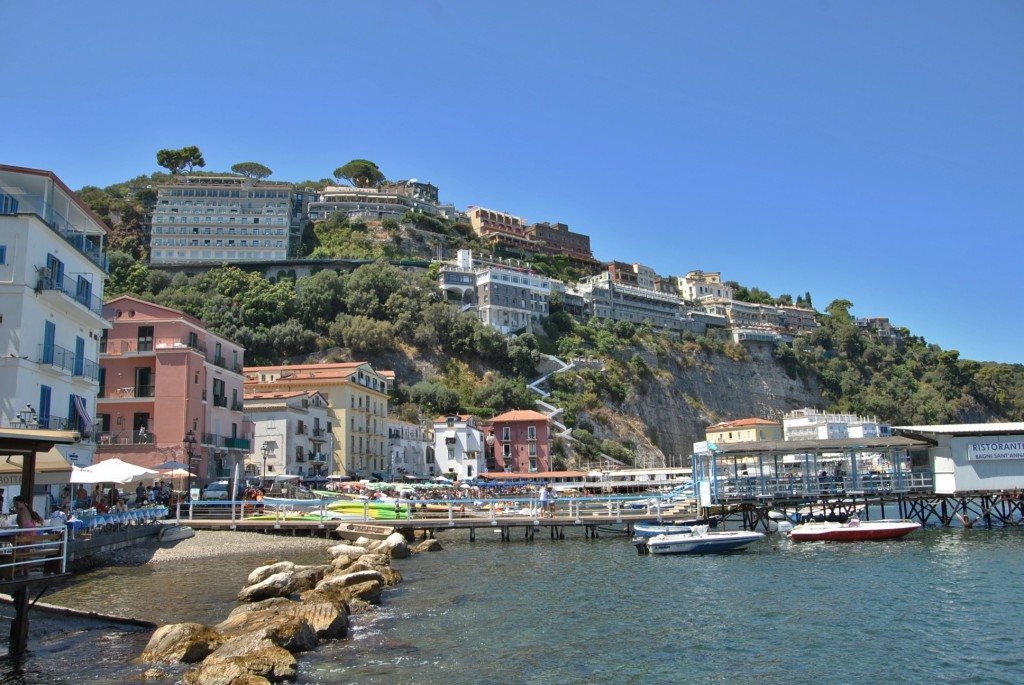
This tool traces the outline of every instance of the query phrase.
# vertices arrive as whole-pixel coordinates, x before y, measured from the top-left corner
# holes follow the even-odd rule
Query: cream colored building
[[[368,362],[337,363],[251,367],[245,367],[245,394],[298,390],[317,391],[328,399],[328,428],[334,446],[327,467],[327,475],[347,475],[362,479],[377,474],[386,474],[389,468],[388,435],[388,394],[393,375],[389,372],[374,370]]]
[[[176,176],[173,183],[159,186],[157,202],[153,215],[150,242],[151,265],[194,263],[219,265],[224,262],[253,261],[280,261],[288,258],[290,247],[300,239],[305,217],[305,208],[294,204],[302,194],[293,195],[294,187],[290,184],[259,181],[237,176]]]
[[[717,445],[742,442],[777,441],[783,439],[783,427],[781,423],[758,418],[747,418],[717,424],[710,426],[706,429],[706,442]]]

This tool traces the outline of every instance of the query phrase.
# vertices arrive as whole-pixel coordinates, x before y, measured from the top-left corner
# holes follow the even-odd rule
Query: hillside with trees
[[[491,250],[468,226],[414,213],[377,223],[337,218],[309,224],[301,247],[302,257],[377,259],[347,275],[326,269],[299,279],[283,271],[273,280],[231,265],[173,276],[147,265],[148,219],[155,197],[151,188],[168,178],[158,173],[106,188],[84,187],[78,194],[113,228],[110,240],[111,271],[106,297],[129,294],[178,309],[204,321],[211,329],[247,347],[246,364],[361,359],[397,372],[394,405],[397,416],[412,421],[454,411],[478,413],[485,417],[511,409],[532,407],[536,397],[526,386],[539,375],[544,353],[591,362],[551,380],[552,402],[565,409],[565,423],[574,428],[573,441],[558,440],[559,465],[572,465],[604,453],[627,463],[657,463],[667,455],[687,454],[708,423],[754,415],[777,419],[787,410],[807,406],[877,417],[894,425],[1021,420],[1024,415],[1024,366],[969,361],[907,332],[897,345],[855,327],[847,300],[836,300],[818,315],[820,327],[787,345],[763,348],[741,346],[718,337],[668,334],[626,322],[575,321],[554,297],[541,330],[506,337],[446,302],[437,286],[436,267],[420,274],[393,267],[387,260],[428,257],[466,247],[486,256]],[[382,172],[354,162],[335,170],[335,176],[366,185],[383,181]],[[577,278],[563,259],[539,257],[531,266],[552,278]],[[739,300],[793,304],[791,295],[776,296],[732,283]],[[173,173],[187,165],[200,166],[201,156],[181,153],[166,160]],[[235,173],[264,177],[271,170],[253,161],[233,166]],[[797,304],[811,306],[809,293],[796,299]]]

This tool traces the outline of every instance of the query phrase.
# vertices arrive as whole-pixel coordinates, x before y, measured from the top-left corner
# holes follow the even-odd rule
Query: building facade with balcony
[[[367,362],[337,363],[249,367],[245,369],[245,388],[247,393],[283,392],[289,390],[317,391],[327,398],[333,450],[327,465],[327,475],[347,475],[358,479],[370,478],[372,474],[386,473],[388,468],[388,397],[393,377],[389,371],[377,371]]]
[[[152,216],[150,242],[150,260],[152,265],[201,264],[220,264],[226,262],[284,261],[291,253],[292,245],[301,239],[301,231],[305,224],[305,213],[296,203],[308,202],[308,197],[289,184],[255,180],[236,176],[195,176],[176,176],[174,182],[157,187],[157,202]]]
[[[532,410],[513,410],[494,417],[491,422],[494,462],[498,470],[519,473],[546,472],[551,470],[551,456],[550,452],[551,438],[549,417]]]
[[[551,280],[525,269],[474,260],[470,250],[459,250],[455,263],[443,263],[438,275],[440,287],[449,299],[456,302],[465,309],[472,309],[481,322],[506,333],[530,327],[548,314],[548,305],[552,290]]]
[[[243,415],[244,347],[208,330],[202,322],[180,311],[124,295],[106,303],[104,311],[112,326],[101,341],[100,368],[100,397],[98,401],[99,457],[116,457],[148,468],[169,460],[185,461],[182,442],[190,429],[196,437],[193,470],[200,484],[231,475],[236,464],[242,464],[251,447],[251,433]]]
[[[403,421],[389,420],[388,426],[389,434],[390,470],[390,481],[401,482],[405,477],[420,478],[439,475],[433,453],[435,448],[433,432],[431,428]]]
[[[103,286],[107,274],[106,225],[52,172],[0,164],[0,387],[5,388],[0,404],[0,423],[7,427],[78,431],[79,439],[73,444],[54,447],[61,457],[81,467],[94,462],[96,399],[99,389],[99,355],[101,335],[111,326],[102,316]],[[20,477],[5,481],[7,503],[19,490]],[[40,474],[39,487],[57,484],[45,482],[47,474]]]
[[[387,183],[375,188],[344,186],[328,186],[321,192],[319,198],[309,204],[309,219],[314,220],[326,220],[337,214],[347,218],[380,221],[387,218],[400,219],[410,210],[431,216],[463,221],[466,217],[463,213],[455,211],[453,205],[438,202],[438,187],[412,180]]]
[[[486,462],[484,432],[472,415],[449,415],[440,417],[433,423],[434,443],[434,455],[440,475],[445,475],[457,480],[470,480],[477,477],[486,470]]]
[[[245,410],[253,425],[253,451],[245,457],[245,475],[267,481],[281,475],[293,475],[305,479],[324,477],[328,474],[331,446],[331,426],[327,397],[316,391],[293,390],[289,391],[245,394]]]
[[[787,412],[783,418],[784,440],[824,440],[828,439],[888,437],[894,434],[891,425],[880,422],[874,417],[863,417],[852,414],[826,412],[811,408],[804,408]]]

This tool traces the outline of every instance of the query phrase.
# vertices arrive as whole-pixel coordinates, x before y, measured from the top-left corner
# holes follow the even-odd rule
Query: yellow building
[[[757,418],[748,418],[711,425],[706,430],[706,442],[716,445],[743,442],[753,442],[771,440],[783,441],[783,427],[781,423]]]
[[[329,475],[348,475],[360,479],[369,478],[374,474],[387,474],[389,470],[388,431],[388,389],[395,376],[391,371],[375,371],[368,362],[248,367],[244,369],[246,394],[290,390],[317,391],[327,397],[329,404],[328,430],[333,444],[328,446],[331,462],[328,466]]]

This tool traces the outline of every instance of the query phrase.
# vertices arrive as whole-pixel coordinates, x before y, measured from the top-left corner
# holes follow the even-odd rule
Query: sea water
[[[565,540],[552,540],[541,530],[533,541],[480,534],[472,543],[465,532],[448,531],[440,536],[444,550],[395,561],[405,581],[385,594],[381,608],[370,616],[355,617],[350,639],[328,643],[300,657],[299,683],[436,685],[599,683],[1019,683],[1024,647],[1024,529],[923,530],[901,540],[852,543],[796,543],[773,536],[740,552],[718,555],[638,555],[626,537],[584,538],[582,529],[569,528]],[[112,597],[131,597],[132,616],[163,622],[194,620],[213,624],[228,614],[244,577],[261,559],[233,559],[228,573],[222,560],[198,559],[170,568],[143,567],[100,571],[85,576],[47,599],[77,608],[107,611],[119,609]],[[144,647],[149,634],[112,630],[83,635],[81,643],[64,649],[32,644],[22,682],[140,682],[145,666],[131,661]],[[88,661],[81,654],[104,655]]]

